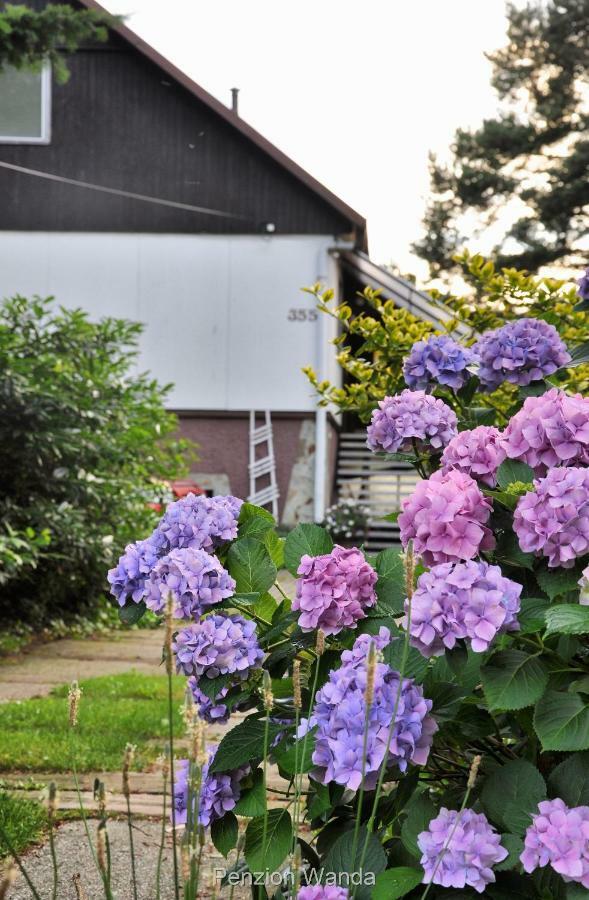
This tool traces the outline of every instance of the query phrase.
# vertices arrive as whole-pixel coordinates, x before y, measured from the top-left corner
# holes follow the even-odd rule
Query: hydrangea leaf
[[[266,548],[262,542],[251,536],[239,539],[231,545],[227,559],[227,564],[229,572],[236,582],[237,591],[246,593],[253,592],[263,593],[269,590],[276,578],[277,570]]]
[[[126,625],[132,625],[138,622],[142,618],[145,613],[147,608],[144,601],[140,601],[139,603],[132,603],[122,607],[119,610],[119,619]]]
[[[402,614],[406,595],[404,569],[400,549],[389,548],[376,555],[375,568],[379,576],[376,584],[377,604],[368,611],[369,615],[376,616],[397,615]]]
[[[226,858],[232,849],[236,846],[238,835],[238,822],[236,817],[232,812],[228,812],[222,818],[214,820],[211,825],[211,838],[216,849]]]
[[[501,862],[494,865],[495,871],[503,871],[511,869],[518,865],[520,856],[524,848],[524,842],[521,836],[509,833],[505,833],[501,835],[501,845],[507,850],[509,855]]]
[[[414,868],[402,866],[393,868],[379,874],[372,892],[372,900],[396,900],[403,897],[420,884],[423,877],[423,870],[419,870]]]
[[[244,853],[249,869],[253,873],[273,872],[279,867],[289,852],[292,841],[292,822],[289,812],[285,809],[270,809],[267,815],[267,826],[265,847],[263,843],[264,815],[251,818],[246,831]]]
[[[249,717],[234,727],[222,738],[210,768],[210,772],[220,772],[229,771],[250,763],[254,759],[260,759],[263,753],[265,726],[263,721]],[[268,735],[270,743],[277,736],[282,729],[281,725],[269,724]]]
[[[589,606],[585,606],[573,604],[554,605],[546,611],[546,636],[556,633],[563,634],[585,634],[589,633]]]
[[[578,693],[569,693],[553,691],[549,691],[537,702],[534,718],[534,726],[544,751],[574,751],[585,750],[589,748],[589,706]]]
[[[234,676],[231,674],[224,674],[214,678],[203,677],[199,678],[198,683],[199,690],[207,697],[211,700],[215,700],[226,686],[231,683],[231,681]]]
[[[572,368],[589,362],[589,341],[585,341],[571,349],[571,361],[563,368]]]
[[[519,835],[524,833],[539,802],[546,798],[546,786],[541,774],[531,763],[525,760],[513,760],[493,771],[485,780],[480,799],[487,815],[497,825],[513,834]]]
[[[333,873],[339,876],[347,874],[351,875],[360,871],[360,865],[367,834],[365,826],[362,826],[359,831],[355,856],[353,856],[353,829],[349,829],[337,838],[331,847],[324,862],[324,876]],[[355,892],[356,900],[369,900],[372,896],[373,884],[366,884],[371,880],[365,876],[370,875],[376,876],[386,868],[387,858],[380,841],[375,835],[369,834],[365,858],[362,867],[362,875],[365,883],[357,886]],[[342,883],[346,882],[341,878]]]
[[[279,537],[275,530],[269,530],[265,533],[263,541],[266,547],[274,564],[279,571],[284,565],[284,555],[285,539]]]
[[[481,669],[481,676],[483,687],[490,709],[499,710],[517,710],[534,704],[542,695],[548,683],[549,675],[547,667],[540,658],[515,649],[496,652]]]
[[[427,671],[429,661],[424,657],[414,647],[409,647],[404,672],[404,677],[409,677],[413,678],[418,682],[422,681]],[[402,664],[404,641],[401,637],[393,640],[383,649],[383,657],[385,662],[395,670],[399,672]]]
[[[422,831],[426,830],[430,822],[436,815],[436,809],[431,799],[424,792],[416,795],[407,806],[407,816],[402,826],[401,833],[401,840],[404,846],[413,857],[420,858],[421,854],[417,844],[417,837]]]
[[[520,625],[521,633],[525,634],[543,630],[545,625],[546,611],[550,605],[550,601],[545,598],[530,598],[526,597],[521,600],[521,606],[517,617]]]
[[[262,540],[267,532],[272,531],[276,524],[272,515],[266,510],[248,503],[244,503],[241,508],[239,517],[238,532],[239,537],[256,537]]]
[[[249,781],[244,782],[245,786],[241,792],[240,798],[234,808],[234,812],[238,815],[246,817],[250,817],[263,816],[266,809],[266,793],[264,788],[263,769],[256,769],[252,776],[250,776]]]
[[[589,805],[589,751],[572,754],[562,762],[553,770],[548,779],[548,785],[551,796],[561,798],[570,807]]]
[[[317,729],[310,729],[306,743],[304,757],[303,756],[304,738],[301,738],[277,756],[276,761],[279,767],[288,775],[300,774],[309,772],[313,765],[312,757],[315,747],[315,736]]]
[[[582,565],[569,569],[554,569],[546,567],[538,570],[535,574],[539,585],[543,592],[552,600],[571,591],[578,590],[578,582],[581,576]]]
[[[315,524],[304,523],[298,525],[287,536],[284,549],[284,562],[286,567],[291,574],[296,576],[301,559],[303,555],[316,556],[329,553],[333,548],[333,540],[325,529]]]

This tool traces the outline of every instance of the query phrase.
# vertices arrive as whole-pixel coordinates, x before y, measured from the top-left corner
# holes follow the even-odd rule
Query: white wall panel
[[[328,274],[327,248],[334,243],[329,236],[263,236],[155,235],[0,232],[0,295],[25,294],[53,295],[65,306],[81,306],[93,317],[116,315],[145,323],[138,368],[151,371],[161,382],[174,382],[169,403],[174,408],[244,410],[252,408],[294,411],[315,409],[315,399],[301,370],[302,365],[317,363],[319,342],[318,320],[313,318],[314,301],[300,290]]]

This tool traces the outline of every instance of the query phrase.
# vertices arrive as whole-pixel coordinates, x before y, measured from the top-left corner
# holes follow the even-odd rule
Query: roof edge
[[[316,179],[219,100],[203,88],[127,26],[115,20],[108,27],[165,72],[265,153],[345,218],[355,225],[361,231],[359,243],[366,244],[366,219]],[[112,15],[96,0],[77,0],[87,9],[102,13],[108,16]]]

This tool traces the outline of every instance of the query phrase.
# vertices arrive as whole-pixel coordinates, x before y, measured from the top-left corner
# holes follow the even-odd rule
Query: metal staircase
[[[407,463],[389,462],[381,459],[366,447],[366,430],[354,432],[342,432],[339,437],[336,486],[339,499],[350,498],[356,500],[368,510],[369,522],[365,546],[369,551],[377,551],[399,542],[398,524],[382,520],[384,516],[400,510],[402,500],[412,492],[419,478],[414,469]]]
[[[279,493],[276,476],[276,465],[274,453],[272,425],[270,411],[262,412],[263,424],[258,424],[258,412],[251,410],[249,424],[249,470],[250,490],[248,501],[253,504],[260,506],[270,506],[272,515],[278,519],[278,505]]]

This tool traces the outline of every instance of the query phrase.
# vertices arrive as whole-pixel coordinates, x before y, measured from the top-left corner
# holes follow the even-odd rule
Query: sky
[[[239,115],[367,219],[370,254],[377,263],[392,263],[424,280],[428,267],[411,252],[411,243],[419,236],[429,188],[428,151],[446,155],[456,127],[474,127],[496,111],[497,101],[490,85],[491,67],[484,54],[505,44],[505,0],[296,0],[121,0],[102,0],[110,12],[128,15],[127,24],[221,101],[230,104],[230,88],[239,87]]]

